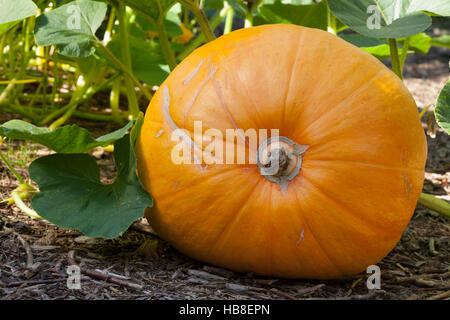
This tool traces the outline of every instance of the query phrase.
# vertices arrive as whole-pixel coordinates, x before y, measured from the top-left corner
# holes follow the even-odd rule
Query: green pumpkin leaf
[[[389,46],[387,41],[374,38],[367,37],[363,35],[359,34],[339,34],[339,37],[373,55],[379,59],[384,59],[390,56],[390,51]]]
[[[105,3],[88,0],[79,0],[71,2],[49,12],[40,15],[36,20],[35,33],[36,42],[40,46],[56,45],[62,55],[77,57],[86,57],[91,55],[96,51],[93,45],[97,40],[95,33],[103,21],[108,7]]]
[[[160,16],[164,16],[168,11],[176,2],[175,0],[121,0],[124,4],[143,14],[155,22]]]
[[[387,41],[369,37],[359,34],[354,33],[352,34],[339,34],[339,37],[361,48],[374,47],[380,46],[384,44],[388,44],[388,42]]]
[[[431,45],[433,46],[437,46],[441,47],[450,48],[450,35],[442,35],[431,39]]]
[[[16,24],[22,20],[30,16],[37,14],[38,8],[32,0],[13,0],[15,1],[7,0],[0,0],[0,35],[7,31]]]
[[[127,135],[115,142],[114,157],[118,173],[114,183],[105,185],[100,180],[99,169],[94,158],[86,154],[55,154],[37,159],[30,165],[29,172],[31,179],[39,185],[40,192],[32,198],[31,205],[36,212],[45,219],[61,227],[79,230],[87,236],[111,239],[121,235],[137,219],[143,215],[145,209],[153,204],[152,199],[142,186],[136,175],[136,158],[130,140],[131,136]]]
[[[259,7],[258,11],[261,17],[268,23],[282,23],[293,24],[325,30],[327,29],[327,8],[325,3],[323,2],[307,5],[302,5],[286,4],[278,1],[271,4],[265,4]]]
[[[415,52],[423,54],[427,54],[431,48],[431,44],[432,38],[424,33],[420,33],[410,37],[409,47],[415,51]]]
[[[211,10],[218,10],[222,9],[224,5],[224,1],[222,0],[205,0],[203,9],[204,11]]]
[[[414,12],[423,11],[432,13],[437,15],[444,16],[450,16],[450,2],[447,0],[403,0],[404,6],[408,12]],[[396,0],[399,1],[401,0]]]
[[[284,0],[281,2],[285,4],[300,5],[308,5],[313,4],[316,2],[313,0]],[[276,2],[279,0],[271,0]],[[267,2],[269,1],[264,1]]]
[[[160,85],[166,78],[169,74],[170,70],[165,59],[162,55],[155,52],[153,48],[151,48],[149,43],[136,37],[130,36],[129,39],[130,52],[132,64],[132,72],[136,78],[150,85]],[[107,44],[107,48],[121,61],[120,41],[116,36]],[[114,63],[110,61],[110,66],[114,68],[118,67]],[[106,55],[104,58],[108,60],[109,59]]]
[[[438,99],[435,109],[435,116],[438,124],[442,128],[450,135],[450,79],[444,87],[440,93]]]
[[[17,139],[29,140],[47,147],[59,153],[69,154],[70,153],[82,153],[99,146],[105,146],[110,144],[117,140],[122,138],[133,125],[133,121],[131,121],[124,127],[113,132],[95,139],[92,138],[87,130],[76,125],[69,125],[58,128],[52,131],[45,127],[38,127],[22,120],[12,120],[5,123],[0,126],[0,136]]]
[[[248,10],[245,4],[240,0],[227,0],[228,4],[233,8],[235,12],[239,14],[240,16],[245,18],[247,14]]]
[[[164,28],[166,31],[168,36],[171,38],[177,37],[183,33],[180,26],[181,22],[178,15],[180,8],[179,4],[176,4],[169,10],[164,18],[163,23]],[[135,36],[138,36],[143,38],[147,37],[147,32],[152,31],[157,33],[157,29],[154,23],[141,14],[136,13],[136,17],[135,22],[129,25],[130,30],[129,32]]]
[[[379,59],[384,59],[390,57],[390,50],[388,42],[384,40],[369,37],[359,34],[340,34],[339,37],[357,46],[378,58]],[[430,48],[431,44],[431,37],[430,37],[423,33],[419,33],[410,37],[408,54],[416,52],[423,54],[427,54]],[[400,39],[399,45],[399,49],[402,50],[403,39]]]
[[[425,1],[421,0],[328,0],[329,7],[333,14],[337,16],[341,21],[357,32],[369,37],[380,38],[401,38],[410,36],[421,32],[427,29],[431,24],[431,19],[424,11],[436,10],[439,5],[434,4],[443,2],[440,0],[429,0]],[[446,13],[446,5],[444,5],[442,10],[437,10],[441,13]],[[418,3],[420,2],[425,3],[430,3],[427,5]]]

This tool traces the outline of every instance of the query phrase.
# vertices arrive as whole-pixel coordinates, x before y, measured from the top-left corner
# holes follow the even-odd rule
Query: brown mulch
[[[381,290],[367,290],[366,282],[369,275],[364,273],[344,279],[328,281],[294,280],[271,278],[239,273],[203,264],[180,254],[169,245],[155,236],[144,219],[138,222],[120,238],[109,240],[86,238],[76,231],[59,228],[45,221],[35,220],[24,215],[14,206],[0,205],[0,299],[228,299],[325,299],[352,300],[375,299],[450,299],[450,225],[449,220],[427,209],[418,206],[410,223],[394,250],[378,264],[381,270]],[[448,52],[433,49],[429,56],[413,56],[408,58],[405,82],[413,93],[420,109],[435,102],[438,93],[448,78]],[[425,191],[449,200],[450,156],[450,137],[438,128],[435,138],[427,136],[429,153],[426,169]],[[29,145],[27,150],[22,142],[13,141],[12,144],[19,172],[26,177],[26,170],[20,163],[29,163],[36,157],[47,153],[45,149]],[[18,184],[2,163],[0,167],[0,198],[5,199]],[[94,156],[98,158],[105,182],[115,176],[111,154],[95,149]],[[74,264],[81,268],[81,290],[67,289],[67,267]],[[81,126],[98,129],[98,125],[86,122]],[[105,133],[112,128],[104,128]]]

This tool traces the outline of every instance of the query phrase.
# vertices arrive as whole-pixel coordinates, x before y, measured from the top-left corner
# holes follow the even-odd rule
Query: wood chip
[[[222,281],[226,280],[226,278],[203,271],[202,271],[190,269],[186,271],[189,275],[205,279],[211,281]]]
[[[427,300],[440,300],[445,299],[449,297],[450,297],[450,290],[448,291],[447,291],[443,293],[432,296],[426,299]]]
[[[249,286],[242,285],[233,283],[228,283],[224,286],[226,286],[226,288],[236,292],[242,293],[243,292],[249,291]]]
[[[195,284],[209,284],[209,281],[202,279],[194,277],[191,277],[186,280],[189,282]]]
[[[314,292],[326,286],[324,285],[326,284],[321,284],[311,287],[297,290],[297,295],[301,296],[304,295]]]

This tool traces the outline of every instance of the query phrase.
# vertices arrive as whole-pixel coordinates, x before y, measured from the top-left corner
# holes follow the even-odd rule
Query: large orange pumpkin
[[[426,139],[419,120],[416,104],[405,86],[391,71],[371,55],[327,32],[290,25],[268,25],[235,31],[197,49],[178,66],[160,87],[148,108],[137,145],[138,171],[141,181],[154,198],[155,204],[145,215],[159,235],[180,251],[198,260],[240,271],[281,277],[326,279],[355,274],[378,262],[395,246],[412,215],[422,187],[426,157]],[[270,134],[267,140],[258,139],[258,162],[254,163],[255,150],[240,133],[232,144],[249,152],[245,164],[206,164],[206,160],[218,154],[200,146],[199,136],[193,135],[195,121],[202,121],[202,133],[214,128],[225,134],[226,129],[279,129],[280,141]],[[194,145],[191,158],[198,160],[204,157],[202,164],[175,164],[171,155],[180,142]],[[264,169],[272,161],[279,161],[278,171],[266,176]],[[183,128],[187,130],[175,140],[173,134]]]

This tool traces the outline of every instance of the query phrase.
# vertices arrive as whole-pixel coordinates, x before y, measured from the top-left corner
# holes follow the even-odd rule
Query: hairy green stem
[[[234,9],[231,7],[230,7],[226,16],[225,24],[224,29],[224,34],[227,34],[231,32],[232,30],[233,21],[234,17]],[[226,3],[225,1],[225,5],[229,5]]]
[[[112,115],[115,121],[121,124],[123,119],[120,117],[119,110],[120,89],[120,79],[116,79],[113,83],[111,92],[110,93],[110,106],[112,111]]]
[[[0,106],[4,104],[12,103],[15,99],[17,95],[22,92],[23,88],[23,78],[29,63],[30,58],[31,40],[31,30],[34,26],[35,17],[31,17],[23,21],[23,42],[21,56],[22,59],[20,67],[16,74],[16,50],[14,41],[15,32],[16,28],[12,28],[12,29],[8,31],[9,43],[9,63],[10,71],[9,69],[10,78],[12,79],[7,87],[2,93],[0,97]]]
[[[55,106],[55,98],[57,94],[57,90],[59,85],[59,73],[57,56],[54,51],[53,54],[53,73],[54,81],[52,86],[51,101],[51,108],[53,109]]]
[[[42,92],[44,96],[44,98],[42,101],[42,108],[47,111],[47,98],[46,100],[47,94],[47,90],[49,78],[48,72],[49,60],[49,47],[45,47],[44,50],[45,61],[44,65],[43,76],[41,83],[43,88]],[[35,91],[38,92],[40,91]]]
[[[161,47],[162,51],[171,71],[174,70],[177,65],[175,55],[173,51],[167,34],[163,24],[164,19],[163,21],[164,16],[156,21],[156,27],[158,34],[159,40]]]
[[[108,23],[106,29],[102,43],[106,46],[109,41],[110,41],[112,36],[112,32],[115,20],[115,11],[114,7],[113,7],[110,13],[109,20],[108,18]]]
[[[34,83],[41,82],[41,79],[24,79],[18,80],[14,79],[12,80],[8,80],[0,81],[0,83],[1,85],[6,84],[14,84],[12,85],[21,84]]]
[[[423,117],[423,116],[432,105],[433,107],[433,104],[429,104],[429,105],[422,109],[422,110],[419,114],[419,119]]]
[[[33,122],[37,120],[37,117],[32,114],[26,110],[23,106],[18,105],[18,106],[14,105],[14,103],[10,101],[10,93],[14,91],[15,84],[15,80],[14,78],[2,92],[1,91],[0,98],[0,110],[6,110],[4,109],[10,110],[15,113],[17,113],[33,121]]]
[[[43,94],[35,93],[28,94],[27,93],[23,93],[18,95],[18,97],[22,99],[33,99],[31,98],[39,99],[43,99],[44,97],[44,95]],[[56,93],[54,99],[65,98],[69,97],[73,94],[71,93]],[[46,95],[46,99],[49,100],[53,99],[52,98],[51,96]]]
[[[199,46],[205,42],[206,41],[205,37],[203,33],[200,33],[195,39],[190,42],[180,54],[179,53],[176,60],[181,61],[185,58]],[[211,27],[215,29],[225,17],[230,9],[229,5],[228,7],[224,7],[221,11],[216,12],[214,16],[211,19],[210,23]]]
[[[20,183],[20,184],[24,184],[25,183],[23,179],[20,175],[14,168],[7,157],[0,151],[0,158],[1,158],[8,168],[13,174]]]
[[[65,106],[61,108],[56,110],[49,114],[42,120],[38,124],[42,126],[45,125],[56,117],[66,112],[76,106],[82,101],[84,93],[86,92],[89,87],[86,83],[82,88],[80,88],[72,93],[72,97],[69,103]]]
[[[65,111],[63,115],[52,123],[49,127],[50,130],[53,130],[65,123],[71,116],[83,99],[85,95],[89,91],[91,97],[95,92],[91,87],[91,77],[87,78],[89,79],[85,79],[85,82],[83,86],[77,88],[77,89],[74,93],[74,98],[69,105],[65,107]]]
[[[204,12],[201,8],[195,6],[192,10],[197,19],[197,21],[201,29],[203,34],[204,34],[207,41],[208,42],[212,41],[216,39],[216,37],[212,28]]]
[[[400,67],[403,72],[403,70],[404,66],[408,51],[410,42],[410,37],[408,37],[404,40],[403,45],[403,47],[402,52],[400,58]]]
[[[14,28],[10,30],[9,29],[8,36],[9,47],[8,52],[8,58],[9,70],[10,78],[14,78],[16,73],[16,59],[14,39],[15,32],[16,28]]]
[[[114,121],[119,123],[122,124],[127,117],[128,114],[122,114],[120,113],[115,115],[113,114],[106,114],[94,113],[79,111],[75,110],[73,113],[73,116],[78,118],[97,121],[105,122],[109,122]]]
[[[106,81],[97,86],[90,86],[90,79],[87,79],[85,83],[82,87],[78,87],[78,88],[72,95],[71,100],[68,105],[53,112],[49,115],[43,120],[38,124],[45,125],[54,118],[65,112],[67,113],[74,114],[78,105],[79,104],[91,98],[94,94],[103,90],[109,87],[113,81],[115,81],[118,77],[118,73],[110,78]]]
[[[16,79],[12,79],[5,89],[4,89],[0,95],[0,106],[1,106],[7,103],[7,99],[10,93],[13,91]]]
[[[256,10],[259,5],[261,4],[263,0],[256,0],[250,4],[249,2],[249,6],[246,15],[244,25],[245,28],[252,27],[253,25],[253,14]]]
[[[120,32],[119,31],[121,53],[123,64],[128,71],[127,76],[125,78],[125,84],[126,84],[129,109],[131,115],[135,120],[138,116],[140,111],[139,106],[134,88],[133,82],[136,82],[133,80],[134,76],[130,77],[128,74],[132,74],[132,64],[129,46],[127,30],[127,22],[125,18],[125,7],[121,1],[119,1],[117,12],[117,17],[119,22],[119,26]]]
[[[402,80],[403,80],[403,75],[401,67],[400,62],[398,47],[397,40],[390,37],[389,42],[391,59],[392,67],[393,72]]]
[[[213,28],[210,24],[204,12],[200,6],[198,5],[196,0],[179,0],[180,3],[184,6],[191,10],[192,12],[195,16],[204,36],[207,41],[208,42],[212,41],[216,39],[216,37],[214,33]]]
[[[27,106],[29,108],[34,105],[35,101],[37,98],[38,94],[42,89],[44,82],[45,81],[41,81],[38,86],[33,97],[32,97]],[[42,95],[42,103],[44,111],[47,108],[44,106],[48,105],[45,103],[47,102],[46,100],[47,96],[43,94]],[[23,94],[21,93],[17,95],[20,98]],[[44,91],[45,93],[45,90]]]
[[[336,19],[336,18],[333,14],[329,8],[328,1],[324,0],[325,3],[327,8],[327,31],[333,34],[337,34]]]
[[[24,36],[24,43],[22,47],[23,49],[22,55],[22,59],[17,78],[22,79],[25,74],[31,58],[31,52],[32,42],[34,38],[33,36],[33,32],[35,24],[35,16],[32,16],[25,20],[24,21],[24,27],[23,25],[25,35]],[[23,91],[24,86],[25,85],[21,84],[16,87],[15,92],[15,96]]]
[[[5,62],[4,64],[3,56],[5,45],[6,38],[6,34],[2,34],[4,35],[0,35],[0,64],[2,67],[4,72],[7,68]]]
[[[26,111],[24,107],[20,105],[16,105],[12,103],[9,104],[5,106],[0,106],[1,109],[8,112],[15,113],[16,113],[22,116],[23,117],[30,119],[32,122],[36,123],[39,119],[38,117],[31,113],[27,111]]]
[[[450,219],[450,204],[447,202],[443,200],[439,199],[432,195],[424,193],[421,193],[418,203]]]
[[[75,110],[72,116],[78,118],[97,121],[108,122],[116,121],[112,113],[100,113],[86,112]],[[122,124],[128,117],[128,113],[126,112],[120,112],[118,116],[120,117]],[[44,114],[43,109],[42,109],[38,107],[31,107],[31,110],[35,113],[40,114]],[[15,110],[11,110],[12,113]]]
[[[111,51],[101,44],[101,43],[97,42],[95,45],[106,53],[111,60],[117,65],[119,69],[123,72],[131,79],[132,79],[136,86],[138,86],[148,99],[151,100],[152,98],[152,94],[144,87],[140,81],[136,79],[129,69],[118,59],[113,55]]]
[[[183,23],[187,28],[189,24],[189,12],[187,8],[186,7],[182,7],[183,15]]]
[[[22,212],[31,217],[34,218],[38,219],[42,219],[42,217],[34,210],[28,207],[22,200],[19,193],[17,191],[13,191],[11,194],[11,196],[14,201],[16,205]]]
[[[244,24],[244,28],[248,28],[253,26],[253,12],[250,11],[246,13]]]

